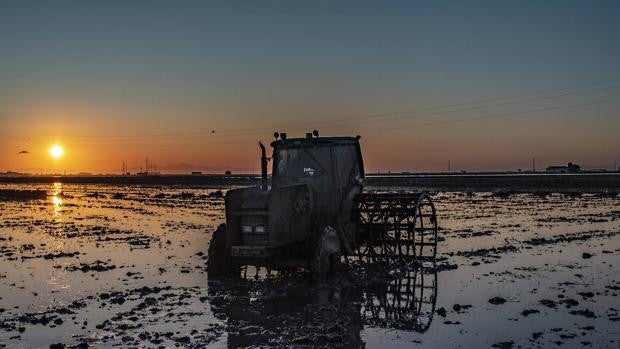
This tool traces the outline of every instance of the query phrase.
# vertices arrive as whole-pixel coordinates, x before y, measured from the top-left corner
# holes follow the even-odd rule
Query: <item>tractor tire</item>
[[[221,224],[213,234],[211,240],[208,250],[207,269],[209,277],[218,277],[231,274],[232,270],[232,259],[230,251],[227,247],[226,234],[226,228],[224,224]]]
[[[328,274],[332,274],[339,270],[340,268],[342,252],[342,248],[339,235],[335,228],[328,226],[321,230],[321,232],[314,244],[314,249],[310,264],[311,271],[315,279],[318,280],[324,279]]]

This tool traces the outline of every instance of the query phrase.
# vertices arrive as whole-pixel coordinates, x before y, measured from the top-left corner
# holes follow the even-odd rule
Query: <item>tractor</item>
[[[343,261],[347,263],[418,263],[435,259],[437,248],[437,222],[435,208],[428,193],[364,192],[363,187],[365,175],[359,137],[321,137],[316,130],[301,138],[288,138],[286,133],[274,133],[275,139],[271,144],[273,156],[267,157],[265,146],[259,142],[261,153],[261,180],[258,186],[229,190],[225,197],[226,222],[213,233],[209,249],[207,266],[210,277],[237,273],[240,267],[250,265],[276,270],[301,267],[307,268],[317,277],[322,277],[337,270]],[[271,184],[268,175],[268,161],[272,162]]]

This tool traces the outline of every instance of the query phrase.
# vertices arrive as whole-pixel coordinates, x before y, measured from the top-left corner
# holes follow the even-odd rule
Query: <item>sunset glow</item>
[[[291,139],[316,129],[323,136],[360,136],[367,173],[401,172],[422,173],[433,172],[535,171],[572,162],[589,169],[615,170],[620,162],[616,149],[620,149],[618,107],[620,103],[620,47],[617,43],[619,5],[614,2],[593,9],[586,3],[572,6],[533,3],[507,5],[493,2],[475,6],[465,2],[446,7],[433,1],[363,4],[353,1],[328,7],[252,4],[242,11],[235,6],[152,4],[147,14],[141,5],[33,4],[17,2],[0,11],[0,24],[3,50],[12,54],[0,60],[0,172],[117,174],[144,172],[146,158],[163,174],[211,173],[256,174],[260,172],[258,141],[269,144],[275,131],[287,133]],[[518,28],[511,23],[528,23]]]
[[[64,152],[63,148],[61,146],[56,144],[51,147],[49,151],[50,155],[54,158],[57,159],[63,156]]]

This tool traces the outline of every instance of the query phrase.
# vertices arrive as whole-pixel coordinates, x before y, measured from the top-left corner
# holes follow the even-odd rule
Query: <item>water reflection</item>
[[[52,189],[52,193],[53,212],[54,218],[58,218],[61,216],[62,212],[62,208],[63,200],[64,196],[62,192],[62,183],[54,183]]]
[[[428,268],[420,268],[406,271],[397,277],[382,282],[370,283],[363,288],[364,293],[361,312],[367,324],[377,327],[391,328],[414,331],[424,333],[430,326],[435,309],[437,293],[437,272],[435,266]]]
[[[423,333],[430,327],[435,309],[437,292],[437,274],[435,268],[418,268],[411,270],[394,272],[391,276],[385,276],[385,272],[354,271],[355,276],[345,276],[321,285],[314,284],[302,276],[287,277],[257,281],[239,280],[209,281],[209,301],[215,316],[226,322],[229,348],[266,345],[273,346],[327,346],[364,347],[360,332],[366,327],[375,327]]]
[[[55,206],[56,207],[57,207],[61,206],[63,201],[62,200],[61,198],[55,195],[55,196],[52,197],[52,201]]]

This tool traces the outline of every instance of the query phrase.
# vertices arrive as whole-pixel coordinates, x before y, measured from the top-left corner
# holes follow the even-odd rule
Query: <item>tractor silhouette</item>
[[[338,269],[342,262],[377,263],[398,263],[413,264],[435,259],[437,247],[437,222],[435,208],[427,192],[403,193],[370,193],[363,190],[365,174],[359,137],[322,137],[315,131],[302,138],[287,138],[286,133],[274,134],[276,140],[271,143],[273,150],[271,158],[267,157],[265,146],[261,143],[261,182],[259,186],[228,190],[225,198],[226,224],[219,227],[213,234],[209,248],[208,263],[209,276],[214,277],[237,272],[240,266],[251,265],[273,269],[306,267],[318,278]],[[270,159],[272,163],[271,184],[268,177],[267,167]]]

